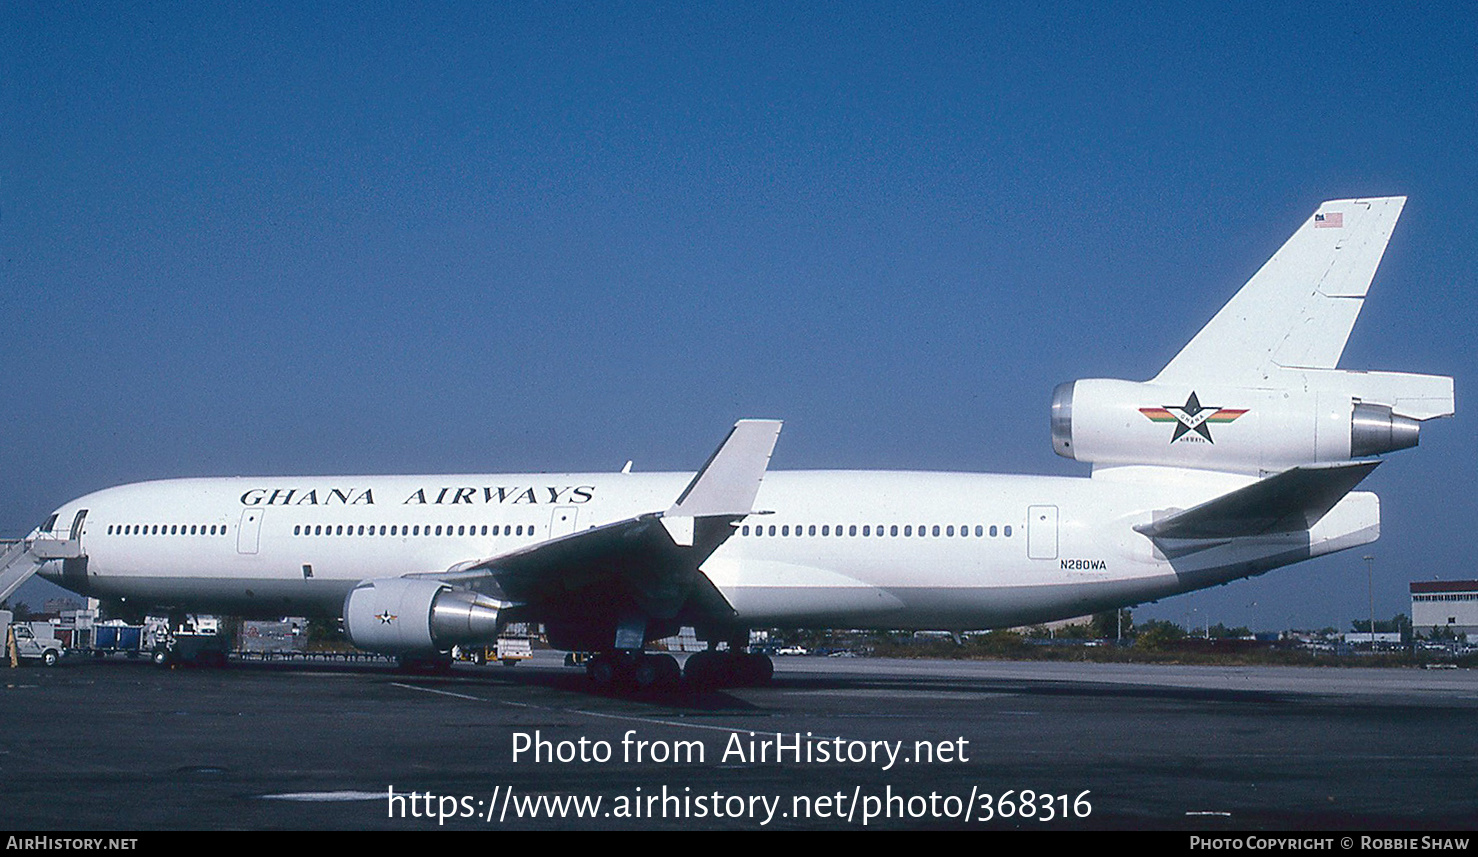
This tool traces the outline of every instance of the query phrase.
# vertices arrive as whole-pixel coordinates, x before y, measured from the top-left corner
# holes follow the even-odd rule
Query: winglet
[[[783,423],[778,420],[745,419],[737,422],[729,434],[666,513],[665,517],[742,516],[750,513]]]

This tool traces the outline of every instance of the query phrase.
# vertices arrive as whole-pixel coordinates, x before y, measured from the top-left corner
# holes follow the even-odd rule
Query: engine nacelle
[[[1051,421],[1054,450],[1065,457],[1107,466],[1143,464],[1250,473],[1281,471],[1301,464],[1341,461],[1417,446],[1420,421],[1397,413],[1388,405],[1366,402],[1344,390],[1296,389],[1254,389],[1092,379],[1060,384],[1054,392]]]
[[[405,578],[387,578],[362,581],[346,597],[343,610],[345,631],[350,641],[361,649],[389,654],[429,654],[446,650],[455,645],[495,640],[497,635],[500,603],[484,596],[437,581]]]

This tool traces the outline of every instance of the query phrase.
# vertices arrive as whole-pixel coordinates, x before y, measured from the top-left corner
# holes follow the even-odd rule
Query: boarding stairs
[[[61,539],[39,535],[12,543],[0,557],[0,602],[4,602],[27,580],[49,561],[79,558],[83,555],[79,539]]]

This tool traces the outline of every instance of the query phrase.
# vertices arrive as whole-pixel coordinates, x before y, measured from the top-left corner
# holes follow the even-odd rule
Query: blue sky
[[[1457,379],[1459,417],[1425,427],[1421,449],[1397,454],[1365,484],[1382,495],[1383,537],[1375,546],[1377,614],[1406,611],[1409,579],[1478,577],[1464,533],[1475,524],[1473,435],[1463,398],[1473,371],[1478,24],[1463,4],[1339,4],[1270,9],[1264,4],[745,3],[741,4],[37,4],[0,2],[0,382],[8,406],[0,457],[0,533],[20,536],[64,500],[115,483],[183,475],[490,471],[695,468],[737,416],[785,418],[775,468],[888,468],[1086,474],[1050,451],[1046,414],[1053,385],[1078,377],[1150,378],[1324,198],[1396,194],[1411,196],[1342,366],[1449,374]],[[1367,612],[1362,550],[1143,609],[1137,615],[1263,626],[1338,625]]]

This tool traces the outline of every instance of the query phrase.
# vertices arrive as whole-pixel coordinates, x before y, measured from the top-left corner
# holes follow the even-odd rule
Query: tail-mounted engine
[[[437,581],[405,578],[388,578],[362,581],[346,597],[343,614],[346,633],[350,641],[361,649],[390,654],[428,654],[447,650],[456,645],[495,640],[497,635],[500,603],[484,596]]]
[[[1060,384],[1054,391],[1051,420],[1053,449],[1062,456],[1103,466],[1141,464],[1251,473],[1273,472],[1304,464],[1350,460],[1417,446],[1421,420],[1452,414],[1451,378],[1393,373],[1363,373],[1338,370],[1289,371],[1287,388],[1244,388],[1095,379]]]

